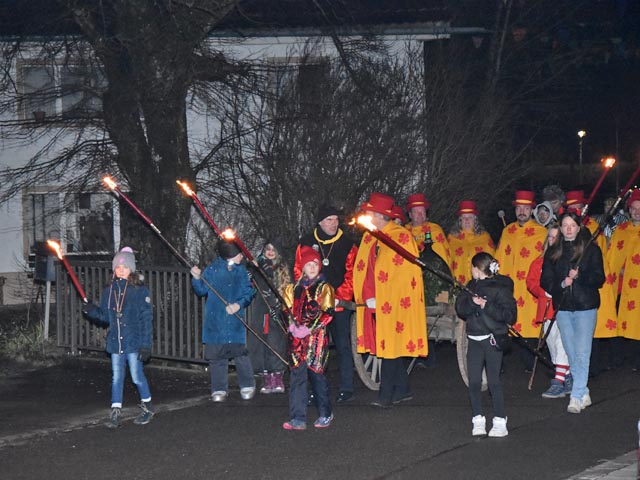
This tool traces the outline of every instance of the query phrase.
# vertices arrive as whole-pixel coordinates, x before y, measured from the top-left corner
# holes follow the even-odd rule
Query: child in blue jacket
[[[191,269],[193,289],[198,296],[207,296],[202,332],[202,341],[205,345],[205,357],[209,362],[212,396],[213,402],[224,402],[228,395],[228,359],[234,359],[242,400],[250,400],[255,395],[255,381],[253,375],[253,370],[246,345],[246,328],[236,315],[244,319],[244,309],[251,303],[254,293],[246,267],[242,263],[242,253],[235,244],[221,240],[218,245],[218,257],[202,272],[197,265]],[[203,279],[226,300],[226,304],[208,288]]]
[[[136,270],[135,256],[131,247],[125,247],[114,256],[112,263],[113,279],[110,285],[103,290],[99,306],[90,302],[83,307],[83,312],[96,323],[108,326],[106,349],[111,356],[112,370],[111,408],[109,419],[105,426],[115,428],[120,425],[126,364],[128,364],[131,376],[140,396],[142,413],[134,420],[135,424],[143,425],[149,423],[154,414],[149,386],[143,370],[143,363],[150,359],[152,342],[152,326],[153,312],[148,288],[142,285]]]

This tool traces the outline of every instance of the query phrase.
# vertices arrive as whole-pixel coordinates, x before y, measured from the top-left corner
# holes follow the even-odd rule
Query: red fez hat
[[[406,223],[407,219],[402,208],[401,207],[397,205],[393,205],[392,210],[392,218],[395,219],[399,219],[402,223]]]
[[[300,253],[301,265],[303,266],[310,262],[315,262],[321,267],[322,265],[320,255],[318,251],[309,246],[301,246]]]
[[[515,199],[512,203],[514,207],[520,205],[535,207],[535,195],[533,191],[520,190],[515,192]]]
[[[430,204],[426,199],[425,195],[421,193],[416,193],[409,196],[407,200],[406,211],[410,211],[412,207],[424,206],[428,211]]]
[[[361,210],[366,211],[371,211],[379,213],[388,217],[393,217],[392,210],[394,203],[393,198],[387,195],[375,192],[372,192],[369,199],[361,205]]]
[[[627,205],[628,209],[630,207],[632,202],[636,201],[640,201],[640,189],[633,189],[627,201]]]
[[[458,217],[459,216],[466,213],[467,214],[471,214],[478,215],[478,213],[475,201],[469,200],[464,200],[460,202],[459,208],[457,212]]]
[[[587,201],[584,196],[584,192],[581,190],[577,190],[571,191],[566,192],[566,196],[565,205],[568,206],[579,204],[586,205]]]

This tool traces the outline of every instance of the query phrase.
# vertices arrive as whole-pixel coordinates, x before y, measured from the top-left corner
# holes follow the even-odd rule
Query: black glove
[[[86,315],[89,315],[95,311],[99,309],[99,307],[89,300],[88,302],[83,304],[82,308],[82,312]]]
[[[144,363],[148,361],[150,359],[151,355],[151,349],[146,347],[141,347],[138,354],[138,359]]]

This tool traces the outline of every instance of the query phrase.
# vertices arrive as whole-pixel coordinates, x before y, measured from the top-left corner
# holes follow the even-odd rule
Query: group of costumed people
[[[593,344],[599,350],[598,339],[626,338],[640,341],[640,325],[636,308],[640,307],[640,190],[633,190],[626,202],[630,218],[617,225],[610,238],[594,234],[602,227],[592,218],[582,215],[586,201],[581,191],[568,192],[558,208],[550,200],[536,206],[534,191],[517,191],[513,203],[517,220],[505,226],[497,247],[479,221],[477,205],[472,199],[459,202],[457,221],[447,236],[440,226],[428,220],[429,203],[422,193],[410,195],[403,209],[390,196],[375,192],[358,208],[369,222],[358,246],[340,225],[338,209],[322,205],[313,231],[300,239],[291,271],[276,240],[267,240],[255,262],[243,262],[243,253],[233,242],[219,241],[217,258],[204,270],[195,265],[191,270],[194,293],[206,297],[202,336],[210,371],[212,401],[224,402],[229,396],[228,361],[234,359],[241,398],[249,401],[258,391],[264,394],[285,393],[285,376],[288,371],[289,415],[282,428],[289,430],[307,429],[307,408],[315,405],[318,415],[313,427],[328,428],[334,419],[333,405],[355,399],[349,318],[355,308],[358,353],[376,355],[381,361],[380,390],[372,405],[384,409],[413,399],[407,368],[410,359],[429,356],[426,305],[434,300],[427,294],[431,280],[426,275],[438,261],[438,279],[456,285],[456,311],[466,324],[469,343],[467,358],[473,435],[487,435],[481,397],[482,371],[485,367],[495,415],[488,436],[501,437],[508,434],[500,374],[508,331],[533,343],[543,330],[556,371],[544,398],[571,397],[566,411],[577,414],[592,404],[587,383]],[[101,298],[100,305],[88,304],[83,310],[92,320],[109,325],[107,348],[111,354],[114,373],[109,427],[119,425],[124,372],[127,362],[140,394],[142,413],[137,423],[145,424],[155,415],[142,365],[151,352],[151,309],[148,290],[134,281],[135,263],[131,249],[119,252],[114,259],[114,279]],[[335,344],[340,375],[338,392],[333,401],[325,371],[328,359],[329,335]],[[640,367],[640,348],[634,349],[634,368]],[[526,368],[531,356],[531,348],[522,350]],[[620,353],[621,345],[612,341],[613,352]],[[259,391],[256,386],[256,374],[263,379]],[[253,332],[247,339],[247,325]]]

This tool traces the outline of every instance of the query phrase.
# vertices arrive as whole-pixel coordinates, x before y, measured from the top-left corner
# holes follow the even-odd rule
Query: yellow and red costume
[[[493,241],[490,236],[486,231],[478,234],[470,230],[463,230],[456,235],[449,233],[448,238],[449,247],[451,254],[450,266],[452,274],[457,281],[465,286],[471,279],[471,260],[475,254],[482,252],[487,252],[493,256],[495,251],[495,246]]]

